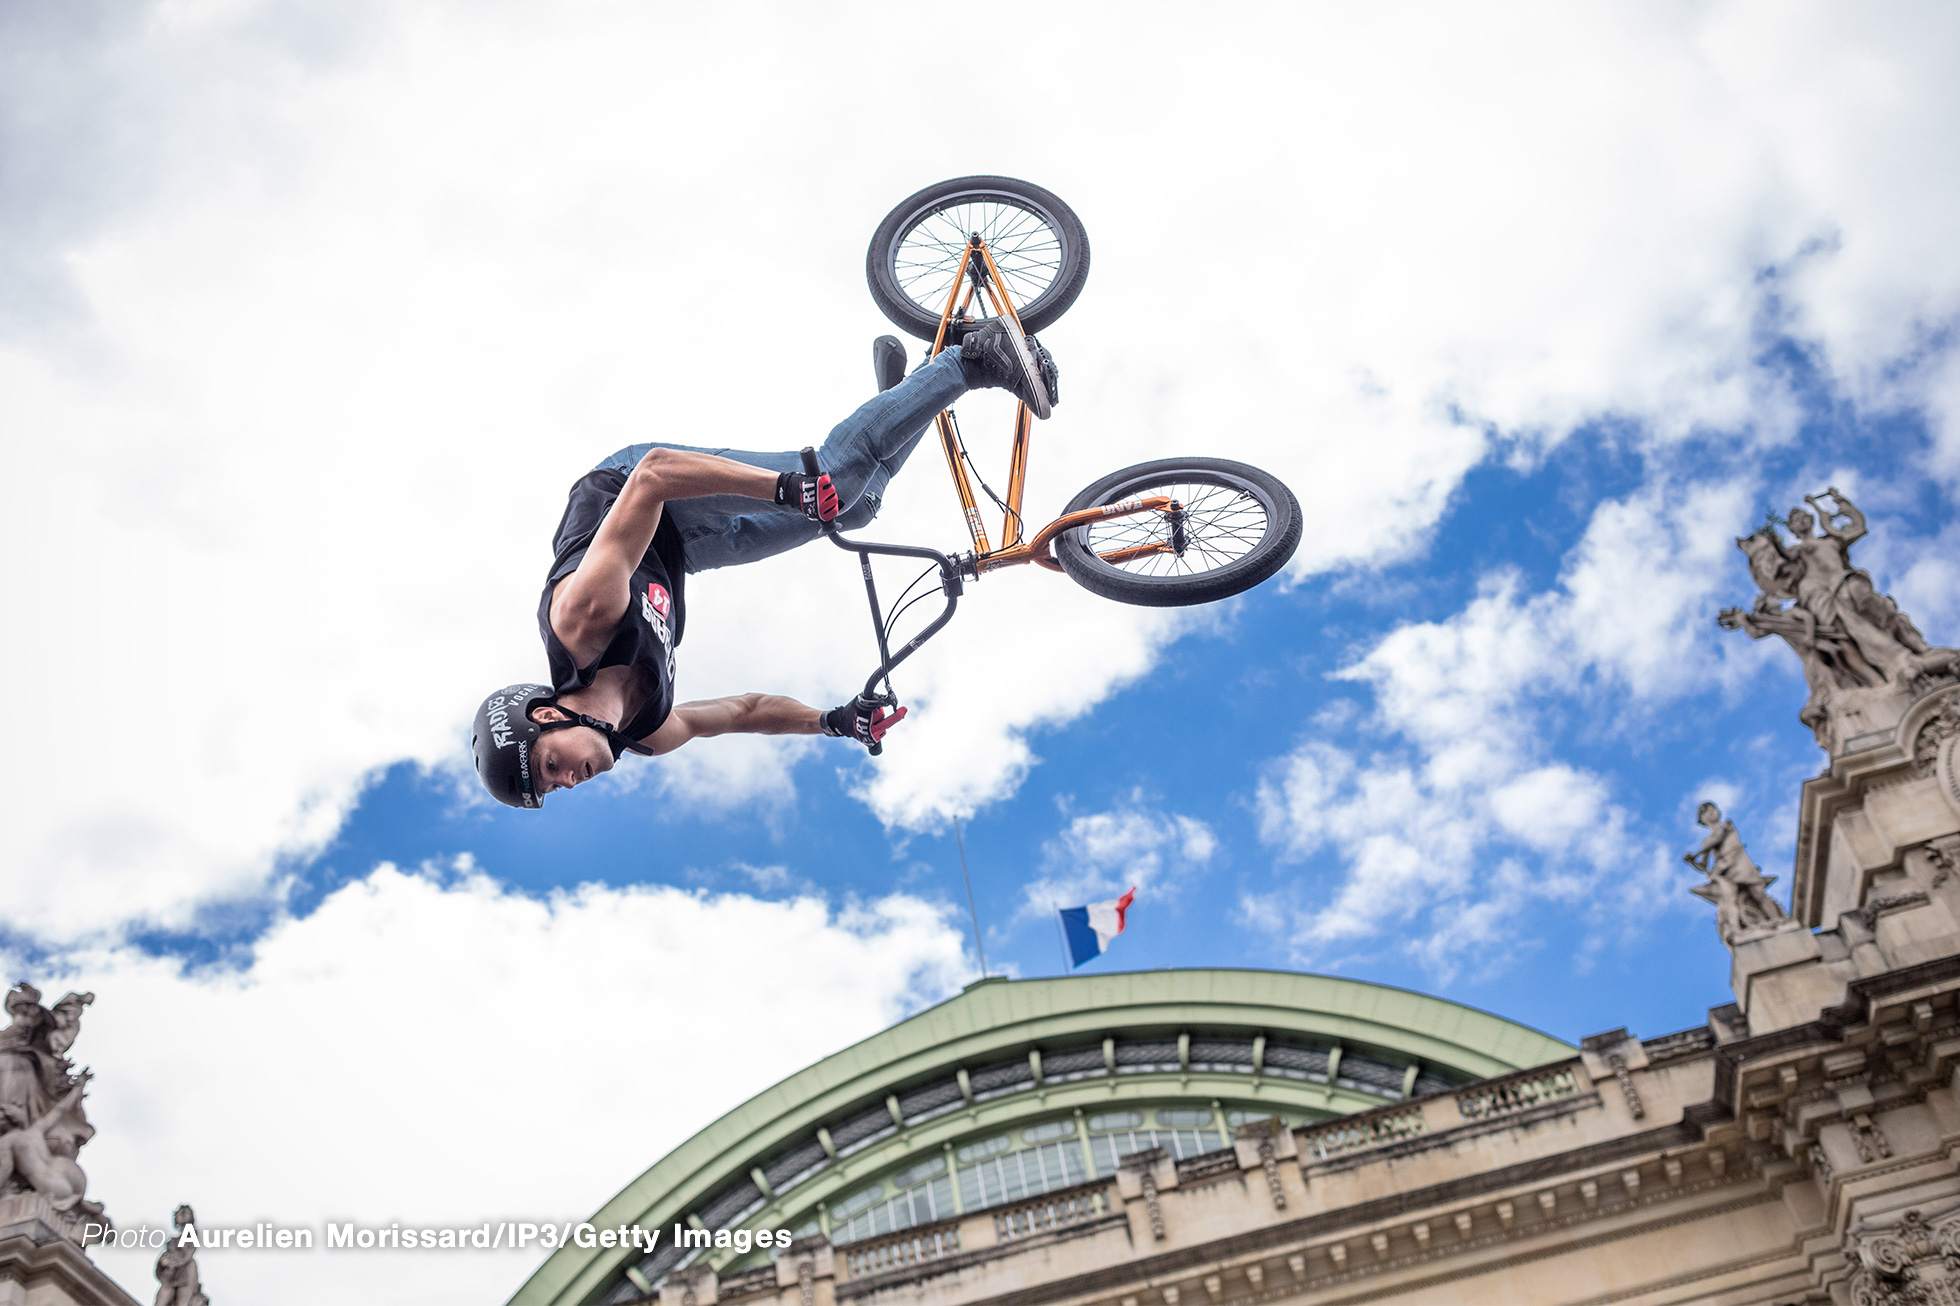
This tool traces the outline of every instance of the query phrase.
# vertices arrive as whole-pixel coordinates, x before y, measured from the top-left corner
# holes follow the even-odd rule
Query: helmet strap
[[[547,700],[548,704],[562,713],[567,713],[567,719],[545,722],[533,722],[539,727],[541,735],[557,729],[582,726],[596,730],[606,737],[616,756],[623,750],[646,756],[654,755],[652,749],[620,733],[612,723],[583,713],[572,712],[555,700]]]

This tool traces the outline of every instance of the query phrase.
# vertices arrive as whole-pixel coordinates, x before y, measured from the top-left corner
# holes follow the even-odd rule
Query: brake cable
[[[992,502],[1008,517],[1012,518],[1020,536],[1025,538],[1026,533],[1025,522],[1020,513],[1011,507],[992,489],[973,461],[965,445],[955,413],[949,408],[947,412],[952,426],[956,443],[962,460],[972,472],[974,478]]]

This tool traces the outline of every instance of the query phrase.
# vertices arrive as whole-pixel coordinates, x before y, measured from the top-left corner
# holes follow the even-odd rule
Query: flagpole
[[[976,944],[976,948],[983,979],[987,977],[987,972],[971,881],[964,849],[959,819],[956,815],[953,820],[962,869]]]

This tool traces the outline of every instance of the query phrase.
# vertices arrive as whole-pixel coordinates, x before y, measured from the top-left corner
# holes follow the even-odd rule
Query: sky
[[[184,1200],[209,1224],[577,1219],[740,1099],[977,978],[960,843],[991,973],[1052,976],[1066,967],[1053,910],[1139,888],[1127,931],[1092,968],[1243,965],[1310,970],[1429,991],[1574,1040],[1622,1025],[1647,1038],[1698,1024],[1732,996],[1711,908],[1687,893],[1696,803],[1717,800],[1785,892],[1801,781],[1820,769],[1795,656],[1715,625],[1755,595],[1735,537],[1831,485],[1871,516],[1856,558],[1938,644],[1960,643],[1960,273],[1955,10],[1936,4],[1045,6],[997,61],[974,58],[959,15],[868,5],[23,0],[0,8],[0,431],[16,730],[0,812],[0,964],[48,992],[94,991],[75,1056],[92,1067],[90,1188],[122,1226],[161,1226]],[[876,761],[833,739],[706,741],[515,813],[473,789],[467,724],[486,690],[543,674],[533,612],[566,487],[602,455],[642,439],[769,449],[813,443],[872,392],[868,342],[887,328],[862,283],[864,243],[891,206],[929,182],[977,172],[1023,177],[1059,193],[1087,224],[1094,262],[1082,299],[1044,337],[1061,367],[1061,405],[1038,431],[1027,505],[1043,516],[1116,467],[1191,452],[1267,467],[1297,491],[1306,534],[1288,571],[1246,596],[1199,610],[1129,609],[1034,568],[988,576],[897,683],[912,712]],[[681,694],[781,691],[823,707],[847,698],[874,660],[852,561],[815,548],[691,582]],[[539,1262],[534,1254],[208,1254],[200,1259],[214,1301],[503,1301]],[[894,484],[876,534],[951,548],[964,536],[945,473],[929,446]],[[1006,402],[974,394],[958,410],[982,471],[1005,467]],[[149,1254],[98,1256],[137,1297],[150,1292]]]

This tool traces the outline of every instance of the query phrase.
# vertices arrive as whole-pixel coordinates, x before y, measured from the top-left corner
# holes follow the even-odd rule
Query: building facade
[[[1731,996],[1698,1027],[1644,1039],[1616,1029],[1571,1047],[1490,1015],[1409,993],[1321,977],[1241,971],[1154,972],[1061,980],[991,981],[784,1081],[674,1151],[593,1217],[597,1226],[690,1231],[710,1245],[560,1250],[516,1296],[512,1306],[660,1301],[661,1306],[1230,1306],[1322,1302],[1960,1306],[1960,652],[1934,647],[1849,558],[1865,519],[1831,490],[1738,543],[1762,591],[1751,608],[1721,613],[1724,627],[1784,640],[1802,661],[1810,694],[1800,711],[1828,762],[1802,789],[1788,912],[1721,811],[1702,804],[1703,843],[1686,855],[1732,957]],[[736,1233],[780,1226],[796,1234],[788,1248],[742,1249]]]
[[[514,1299],[518,1303],[629,1302],[692,1296],[694,1306],[746,1293],[805,1262],[825,1291],[934,1260],[1019,1245],[1011,1232],[997,1244],[991,1231],[1031,1219],[1051,1224],[1058,1210],[1109,1221],[1122,1165],[1137,1155],[1163,1156],[1167,1166],[1216,1165],[1244,1128],[1314,1125],[1572,1056],[1572,1048],[1534,1030],[1437,998],[1355,981],[1280,972],[1186,969],[1030,980],[993,979],[808,1068],[734,1110],[660,1161],[592,1218],[599,1227],[663,1230],[657,1248],[570,1248],[552,1257]],[[795,1233],[798,1260],[753,1247],[753,1233],[781,1228]],[[674,1245],[675,1226],[725,1235],[727,1246],[703,1250]]]

